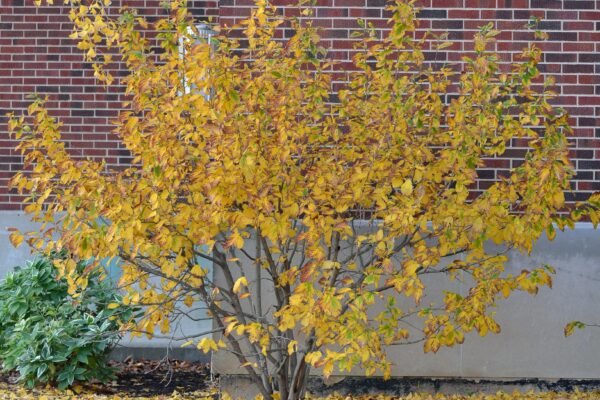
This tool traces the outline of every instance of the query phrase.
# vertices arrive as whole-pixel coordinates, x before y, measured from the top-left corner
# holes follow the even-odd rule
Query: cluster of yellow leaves
[[[134,396],[129,396],[122,394],[107,395],[94,393],[93,391],[81,390],[71,390],[61,391],[51,388],[37,388],[35,389],[15,388],[15,386],[0,383],[0,399],[3,400],[90,400],[213,400],[215,395],[215,391],[201,391],[190,393],[182,394],[175,392],[170,395],[161,395],[144,397]]]
[[[475,394],[467,395],[414,393],[403,396],[397,396],[378,394],[352,396],[335,394],[325,397],[306,396],[305,400],[594,400],[600,398],[600,392],[595,391],[583,392],[577,390],[573,392],[531,392],[522,393],[518,391],[511,393],[499,392],[495,394]],[[162,395],[141,397],[135,396],[128,396],[121,394],[110,395],[98,394],[92,392],[68,390],[60,391],[51,388],[35,389],[16,388],[5,384],[0,384],[0,399],[5,400],[86,400],[214,400],[217,391],[201,391],[190,393],[180,394],[176,392],[170,395]],[[225,393],[221,393],[222,399],[232,399]]]

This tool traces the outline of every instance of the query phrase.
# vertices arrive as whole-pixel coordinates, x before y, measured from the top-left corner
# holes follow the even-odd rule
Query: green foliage
[[[99,380],[106,381],[112,378],[114,371],[106,365],[110,351],[118,340],[120,323],[131,318],[133,309],[119,305],[121,298],[109,280],[105,277],[100,269],[87,275],[87,283],[76,293],[69,293],[67,279],[59,277],[52,258],[38,258],[21,268],[17,268],[0,285],[0,356],[5,371],[16,370],[20,375],[19,380],[31,387],[39,383],[57,385],[62,390],[77,381]],[[86,263],[78,263],[76,268],[81,274],[86,267]]]

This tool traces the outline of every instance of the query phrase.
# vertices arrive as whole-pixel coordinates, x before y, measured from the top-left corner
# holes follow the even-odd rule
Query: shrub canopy
[[[114,371],[107,363],[110,352],[120,338],[120,324],[131,319],[133,309],[120,306],[120,297],[100,269],[87,271],[85,287],[81,285],[71,292],[66,278],[59,279],[52,258],[38,258],[11,273],[0,284],[0,360],[5,371],[18,371],[20,381],[31,387],[37,384],[51,384],[63,389],[77,382],[96,380],[106,381],[112,378]],[[70,277],[82,274],[87,265],[79,262]],[[53,255],[54,260],[66,257]]]
[[[120,171],[108,171],[104,162],[73,158],[60,140],[60,126],[38,100],[28,109],[33,121],[29,126],[23,116],[10,121],[31,172],[16,174],[12,185],[28,195],[26,208],[45,228],[26,239],[34,248],[67,249],[81,259],[114,257],[123,261],[122,285],[129,291],[125,301],[148,306],[136,328],[152,335],[157,325],[166,334],[174,318],[205,306],[214,322],[216,337],[199,339],[198,347],[206,351],[224,348],[231,351],[265,398],[297,399],[302,395],[310,368],[320,368],[325,375],[358,367],[370,374],[380,371],[388,377],[393,362],[385,356],[388,345],[422,342],[426,352],[463,342],[466,332],[496,333],[501,330],[489,308],[518,289],[535,294],[540,286],[551,284],[550,266],[508,275],[504,270],[508,250],[528,252],[542,233],[554,238],[553,220],[561,229],[592,209],[588,205],[558,217],[573,170],[568,158],[567,115],[551,106],[550,82],[542,82],[537,66],[542,53],[533,45],[523,50],[520,62],[504,66],[489,48],[498,32],[488,24],[474,37],[474,51],[464,56],[462,73],[452,65],[437,67],[425,62],[424,46],[443,47],[447,44],[429,36],[416,40],[415,8],[402,0],[390,5],[392,15],[388,36],[379,40],[366,23],[346,82],[334,91],[331,72],[337,67],[327,58],[306,7],[298,18],[284,18],[263,0],[239,26],[221,29],[215,43],[201,43],[184,2],[170,2],[171,15],[151,23],[130,9],[122,9],[117,18],[109,15],[110,1],[72,2],[73,36],[94,66],[98,78],[110,84],[115,80],[107,67],[117,51],[129,72],[121,81],[132,101],[115,123],[115,133],[132,155],[134,164]],[[529,146],[524,159],[487,188],[476,190],[478,170],[505,151],[515,139]],[[465,291],[427,292],[425,276],[438,282],[461,279]],[[62,276],[70,277],[76,264],[68,260],[58,265]],[[295,34],[289,39],[275,39],[280,28],[289,27]],[[143,36],[149,28],[159,32],[154,40]],[[214,273],[203,267],[203,260],[212,263]],[[69,281],[75,288],[86,281]],[[15,233],[15,244],[24,239]]]

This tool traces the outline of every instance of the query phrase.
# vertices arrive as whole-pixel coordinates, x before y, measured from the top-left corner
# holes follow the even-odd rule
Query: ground
[[[203,363],[151,361],[138,361],[128,360],[122,363],[113,363],[119,370],[116,381],[106,385],[97,384],[77,386],[66,392],[61,392],[47,387],[28,390],[15,383],[15,376],[0,374],[0,400],[27,400],[31,399],[46,400],[207,400],[218,399],[218,382],[211,377],[209,367]],[[600,400],[600,392],[582,392],[576,391],[571,393],[546,392],[542,393],[499,393],[492,395],[475,394],[466,396],[460,395],[447,395],[413,394],[401,397],[394,397],[382,395],[366,395],[358,397],[340,396],[333,395],[323,399],[309,397],[313,400]]]
[[[66,392],[59,392],[50,388],[37,388],[33,390],[26,390],[15,383],[16,376],[0,375],[0,399],[38,399],[42,400],[91,399],[105,400],[122,399],[179,399],[183,400],[192,399],[196,400],[213,399],[217,389],[211,380],[209,367],[205,364],[174,361],[140,361],[126,360],[125,362],[112,364],[118,369],[117,380],[108,384],[94,384],[77,386]]]

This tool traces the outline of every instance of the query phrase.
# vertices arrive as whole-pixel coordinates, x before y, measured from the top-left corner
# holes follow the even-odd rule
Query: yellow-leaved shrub
[[[32,246],[47,251],[66,249],[78,259],[118,259],[122,264],[121,286],[127,290],[126,303],[145,306],[146,313],[134,329],[148,334],[169,333],[171,321],[204,306],[213,320],[215,337],[188,338],[204,351],[230,350],[265,399],[297,399],[303,396],[311,367],[328,374],[359,368],[367,374],[390,374],[392,361],[386,357],[387,346],[421,341],[426,352],[463,342],[468,332],[488,333],[501,331],[490,308],[515,291],[537,292],[540,286],[551,286],[551,266],[509,274],[504,271],[509,251],[528,253],[541,234],[554,235],[553,221],[561,229],[587,213],[596,222],[595,201],[561,215],[573,170],[568,158],[567,115],[551,106],[550,82],[541,83],[537,65],[542,53],[533,45],[523,50],[520,62],[503,66],[489,46],[498,33],[488,24],[475,36],[474,53],[464,58],[462,73],[451,65],[436,68],[425,62],[423,46],[437,44],[432,38],[413,39],[417,23],[413,4],[397,1],[389,6],[393,15],[388,35],[380,40],[366,27],[353,61],[355,68],[332,102],[334,63],[328,60],[306,8],[303,18],[284,18],[263,0],[239,26],[220,29],[214,43],[200,43],[184,1],[170,1],[171,14],[152,23],[129,9],[109,13],[110,0],[70,0],[73,35],[95,69],[98,79],[112,85],[116,79],[105,66],[117,51],[129,74],[119,79],[131,101],[115,123],[115,133],[134,158],[131,167],[110,171],[103,162],[74,158],[60,139],[60,127],[38,99],[29,108],[30,119],[16,115],[9,121],[29,170],[14,177],[12,185],[27,196],[25,210],[44,226],[24,239]],[[478,169],[507,149],[515,138],[528,143],[525,159],[485,190],[473,192]],[[435,280],[436,288],[453,286],[444,283],[459,278],[466,290],[437,293],[423,282]],[[142,33],[149,27],[158,32],[159,53]],[[295,33],[286,40],[274,38],[283,25]],[[61,274],[73,274],[72,265],[60,264]],[[12,237],[17,245],[24,237],[15,232]]]

